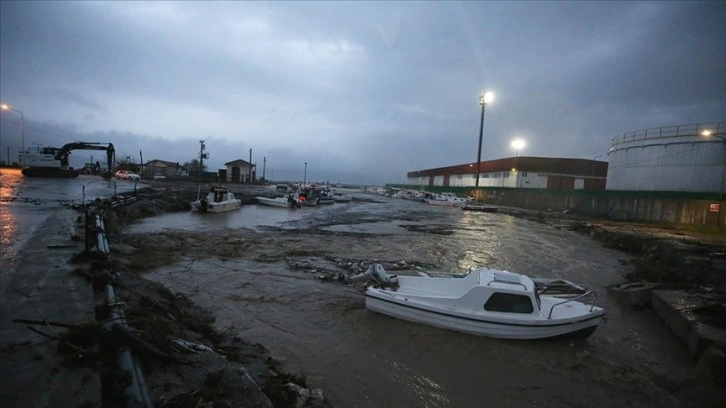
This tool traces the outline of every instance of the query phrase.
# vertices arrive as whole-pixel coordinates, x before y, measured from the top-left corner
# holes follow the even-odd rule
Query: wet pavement
[[[20,170],[3,168],[0,172],[0,238],[0,264],[2,268],[0,279],[4,287],[17,268],[18,251],[23,248],[36,229],[44,223],[49,216],[60,209],[67,208],[73,204],[94,199],[98,197],[105,198],[147,186],[143,184],[116,180],[105,180],[101,177],[82,175],[76,178],[47,179],[43,178],[26,178],[20,174]],[[0,288],[0,294],[5,290]]]
[[[82,176],[74,179],[39,179],[25,178],[16,169],[0,169],[0,223],[2,230],[0,241],[0,385],[0,400],[4,406],[15,407],[35,406],[40,407],[100,406],[101,388],[97,372],[86,368],[69,366],[58,352],[58,342],[48,338],[57,338],[64,330],[45,325],[31,326],[15,323],[14,319],[63,322],[71,324],[93,322],[95,301],[91,287],[85,279],[72,273],[73,267],[68,264],[69,259],[83,250],[83,242],[71,241],[71,236],[79,233],[79,226],[74,222],[79,213],[68,208],[71,204],[82,202],[84,187],[88,199],[111,196],[116,192],[132,190],[134,186],[104,180],[99,177]]]

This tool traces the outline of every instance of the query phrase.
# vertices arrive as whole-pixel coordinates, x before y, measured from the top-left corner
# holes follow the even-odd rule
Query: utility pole
[[[144,174],[144,164],[142,151],[140,149],[140,159],[141,175],[143,178]]]
[[[265,174],[266,168],[266,157],[263,157],[263,174],[262,179],[266,182]]]
[[[199,168],[199,173],[200,181],[203,177],[203,160],[209,158],[209,153],[205,153],[205,143],[204,139],[199,141],[200,145],[200,150],[199,157],[200,161]]]
[[[250,178],[250,183],[253,183],[254,181],[253,175],[252,154],[252,148],[250,148],[249,151],[249,160],[250,165],[249,167],[250,171],[249,180]]]

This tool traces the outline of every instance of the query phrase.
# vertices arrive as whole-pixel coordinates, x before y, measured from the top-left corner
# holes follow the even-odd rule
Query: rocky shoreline
[[[214,326],[215,318],[210,312],[197,306],[188,298],[142,276],[140,272],[157,264],[151,263],[142,268],[129,261],[135,259],[154,259],[161,265],[168,261],[165,257],[152,254],[139,255],[136,249],[114,239],[128,222],[172,211],[188,211],[189,202],[195,198],[196,192],[186,189],[164,190],[164,196],[139,200],[112,209],[109,202],[97,201],[95,209],[104,207],[111,255],[107,258],[95,253],[79,255],[74,261],[78,266],[75,271],[91,282],[96,293],[101,293],[107,284],[113,285],[132,331],[109,330],[96,323],[71,326],[62,338],[59,349],[67,364],[96,368],[102,376],[104,406],[124,405],[124,390],[131,381],[127,373],[111,368],[114,346],[122,345],[131,349],[140,359],[149,396],[155,407],[300,407],[321,408],[331,406],[321,390],[307,387],[305,373],[287,373],[262,345],[248,342],[229,330],[217,330]],[[104,321],[111,305],[105,304],[96,310],[97,320]],[[79,354],[78,349],[94,351]],[[244,201],[254,200],[247,196]]]

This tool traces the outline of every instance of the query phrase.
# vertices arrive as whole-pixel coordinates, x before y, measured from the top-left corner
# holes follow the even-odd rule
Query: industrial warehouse
[[[721,206],[726,175],[726,122],[711,122],[632,131],[613,138],[608,152],[609,162],[575,158],[514,157],[413,171],[407,174],[408,188],[441,191],[449,190],[475,197],[480,200],[502,205],[508,205],[541,210],[574,210],[593,215],[607,215],[611,218],[722,226],[725,222]]]

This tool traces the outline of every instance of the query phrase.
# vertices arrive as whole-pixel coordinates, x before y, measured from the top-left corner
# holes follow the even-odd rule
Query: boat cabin
[[[214,202],[220,202],[228,200],[228,194],[229,192],[227,187],[217,186],[213,186],[210,190],[207,196],[208,201],[210,199]]]
[[[481,270],[474,275],[478,275],[478,285],[473,287],[462,298],[474,297],[472,300],[476,302],[474,308],[482,308],[489,312],[497,312],[526,314],[539,313],[541,304],[538,294],[534,289],[534,282],[526,276],[503,271]]]

